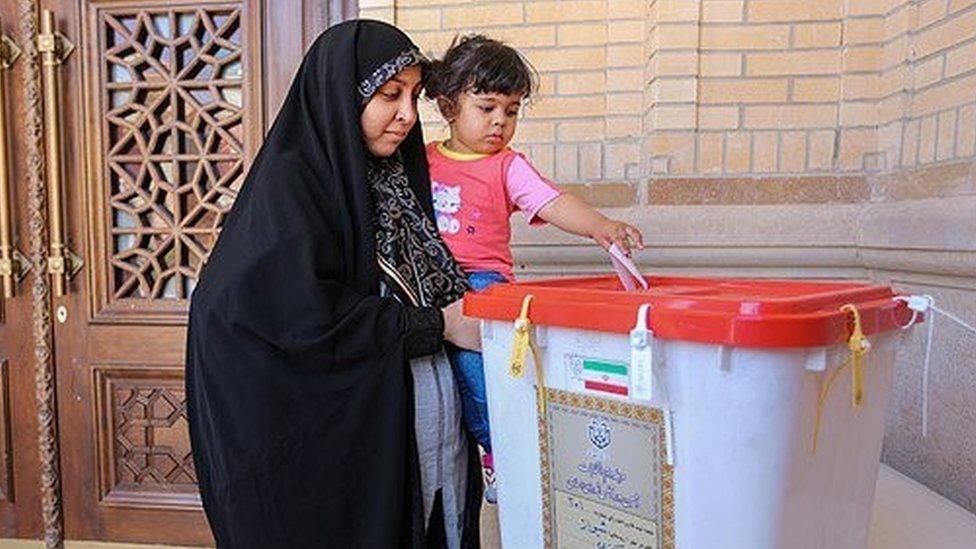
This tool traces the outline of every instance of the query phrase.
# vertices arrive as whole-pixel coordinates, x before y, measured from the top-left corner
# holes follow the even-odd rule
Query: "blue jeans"
[[[462,403],[462,413],[464,425],[486,453],[491,453],[490,437],[483,358],[481,353],[462,349],[447,344],[447,353],[452,366]],[[507,282],[506,278],[496,271],[471,272],[467,277],[473,291],[479,292],[499,282]]]

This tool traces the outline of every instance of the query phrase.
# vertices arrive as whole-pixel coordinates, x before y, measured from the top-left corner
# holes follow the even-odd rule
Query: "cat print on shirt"
[[[458,233],[460,229],[460,221],[453,215],[458,213],[461,208],[460,186],[448,186],[432,180],[432,194],[438,229],[441,233],[454,234]]]

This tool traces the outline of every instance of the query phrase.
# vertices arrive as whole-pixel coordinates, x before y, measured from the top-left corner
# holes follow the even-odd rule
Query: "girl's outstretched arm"
[[[614,242],[629,255],[633,249],[644,249],[643,236],[638,229],[624,222],[608,218],[580,198],[570,193],[563,193],[539,210],[538,217],[564,231],[593,239],[607,250]]]

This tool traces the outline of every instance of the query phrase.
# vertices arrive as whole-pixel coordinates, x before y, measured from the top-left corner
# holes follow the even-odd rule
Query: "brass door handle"
[[[13,40],[2,34],[2,21],[0,21],[0,283],[3,299],[8,299],[14,296],[16,284],[21,280],[29,269],[29,262],[13,245],[12,236],[13,228],[11,218],[11,199],[9,149],[10,144],[6,113],[6,74],[16,61],[20,54],[20,49]]]
[[[61,107],[59,94],[60,88],[59,67],[74,49],[74,45],[57,30],[53,11],[43,10],[41,18],[41,29],[37,39],[37,47],[41,55],[43,67],[42,76],[44,91],[45,146],[49,223],[49,240],[48,273],[51,278],[53,296],[60,297],[66,293],[67,283],[81,266],[79,258],[67,248],[62,186]]]

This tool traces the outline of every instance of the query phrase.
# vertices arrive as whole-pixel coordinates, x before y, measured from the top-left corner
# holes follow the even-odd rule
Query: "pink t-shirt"
[[[514,281],[513,262],[510,246],[511,231],[509,221],[511,214],[517,210],[523,212],[532,224],[543,223],[536,215],[546,205],[562,193],[537,171],[522,154],[507,148],[493,155],[480,155],[456,153],[445,149],[441,143],[435,141],[427,146],[434,206],[439,232],[465,272],[494,271]]]

